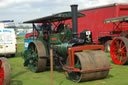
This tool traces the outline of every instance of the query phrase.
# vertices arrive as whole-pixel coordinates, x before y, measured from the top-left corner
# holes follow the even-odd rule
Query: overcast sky
[[[69,11],[70,9],[70,5],[73,4],[77,4],[79,5],[79,9],[81,9],[95,6],[99,6],[108,4],[117,3],[128,3],[128,0],[0,0],[0,20],[10,19],[13,20],[18,23],[21,22],[32,19],[41,17],[53,14],[54,13],[62,12],[65,11]]]

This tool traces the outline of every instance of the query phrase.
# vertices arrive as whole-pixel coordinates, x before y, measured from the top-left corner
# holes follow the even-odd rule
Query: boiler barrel
[[[55,45],[54,44],[54,48],[56,51],[58,53],[62,56],[67,56],[68,54],[68,48],[69,44],[67,43],[61,43],[63,44]]]

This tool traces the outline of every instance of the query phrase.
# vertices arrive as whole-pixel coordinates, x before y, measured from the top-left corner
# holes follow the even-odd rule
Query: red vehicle
[[[78,19],[78,32],[80,32],[84,30],[85,29],[91,31],[92,33],[92,37],[93,43],[100,44],[98,43],[103,44],[105,44],[106,48],[105,49],[109,51],[110,47],[109,49],[109,44],[110,44],[113,37],[116,36],[120,36],[117,34],[111,34],[111,31],[115,30],[113,29],[113,25],[112,23],[108,24],[103,24],[103,22],[105,19],[118,17],[120,16],[124,16],[128,15],[128,4],[110,4],[112,5],[108,5],[99,7],[92,8],[80,10],[79,11],[87,16],[83,17],[82,17]],[[70,23],[71,26],[71,21],[69,20],[68,19],[67,23]],[[84,29],[83,28],[84,26]]]
[[[25,39],[32,39],[34,35],[37,36],[39,34],[36,32],[34,33],[28,33],[25,35]]]
[[[110,49],[110,54],[112,59],[114,63],[119,65],[128,64],[128,16],[124,16],[120,17],[112,18],[104,20],[104,24],[108,24],[112,23],[114,28],[114,30],[110,33],[114,33],[119,35],[119,37],[115,37],[112,41]]]

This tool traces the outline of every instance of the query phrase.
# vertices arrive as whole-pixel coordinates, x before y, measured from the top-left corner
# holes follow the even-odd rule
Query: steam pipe
[[[78,36],[77,25],[77,9],[78,5],[71,5],[72,17],[72,23],[73,33],[73,37],[77,37]]]

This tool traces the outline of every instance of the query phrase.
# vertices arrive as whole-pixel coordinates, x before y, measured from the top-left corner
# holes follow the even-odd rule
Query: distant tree
[[[33,27],[29,26],[25,25],[27,26],[21,25],[17,26],[16,25],[16,29],[33,29],[31,28]]]

